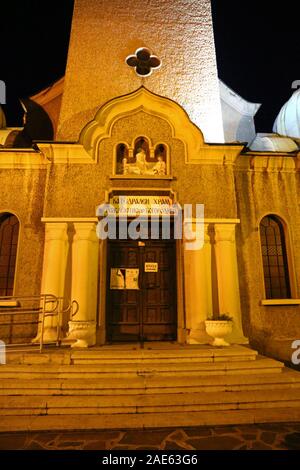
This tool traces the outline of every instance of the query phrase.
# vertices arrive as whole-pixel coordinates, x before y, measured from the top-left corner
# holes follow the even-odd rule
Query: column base
[[[97,328],[96,333],[96,344],[99,345],[104,345],[106,341],[106,329],[102,326],[101,326]]]
[[[187,335],[188,337],[187,331],[189,331],[183,328],[179,327],[177,329],[177,343],[181,344],[185,344],[187,341]]]
[[[54,343],[58,341],[58,335],[57,328],[55,327],[51,327],[47,328],[47,326],[44,330],[43,337],[43,344],[52,343]],[[36,343],[40,343],[41,338],[41,334],[40,331],[34,339],[32,339],[31,343],[36,344]]]
[[[231,344],[241,344],[241,345],[245,344],[249,344],[249,339],[242,334],[244,333],[237,332],[239,331],[235,332],[233,331],[232,333],[226,336],[226,340]]]
[[[70,346],[73,348],[86,348],[92,346],[96,344],[96,323],[92,321],[69,321],[69,331],[67,335],[67,340],[75,340],[77,341]]]
[[[199,323],[198,323],[196,327],[191,329],[189,334],[187,338],[187,343],[190,344],[208,344],[214,339],[206,333],[205,322],[203,321]]]
[[[223,339],[225,338],[220,338],[216,337],[212,342],[210,342],[211,345],[217,347],[221,347],[225,346],[226,347],[230,346],[230,342],[229,344],[228,342]]]

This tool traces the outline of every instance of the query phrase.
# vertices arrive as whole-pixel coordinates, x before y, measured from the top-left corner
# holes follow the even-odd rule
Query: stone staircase
[[[215,348],[192,345],[188,346],[167,343],[149,344],[143,348],[136,345],[110,346],[74,351],[69,349],[47,350],[41,354],[37,352],[10,352],[7,356],[7,365],[0,365],[0,431],[36,430],[128,428],[186,426],[264,422],[300,421],[300,373],[286,368],[280,362],[261,356],[249,348],[241,346],[233,346],[226,348]]]

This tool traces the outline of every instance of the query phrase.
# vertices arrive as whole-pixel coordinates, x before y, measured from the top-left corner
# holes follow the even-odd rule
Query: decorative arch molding
[[[187,114],[180,105],[169,99],[158,95],[151,92],[142,86],[132,93],[119,97],[113,99],[102,106],[96,114],[94,120],[87,124],[81,132],[79,141],[84,147],[87,152],[92,153],[96,152],[100,142],[104,139],[110,137],[112,129],[116,121],[128,115],[134,114],[141,110],[152,115],[159,117],[167,121],[171,128],[173,137],[179,139],[184,143],[187,155],[197,155],[204,144],[203,135],[196,125],[191,122]]]
[[[21,219],[21,217],[19,213],[13,209],[8,208],[5,206],[1,208],[0,209],[0,216],[6,214],[12,215],[16,217],[20,226],[20,228],[23,223]]]
[[[285,230],[287,230],[288,233],[287,233],[289,237],[289,225],[290,223],[284,214],[279,211],[275,210],[271,210],[269,211],[265,211],[261,214],[259,216],[256,221],[256,225],[257,229],[259,229],[261,221],[266,217],[269,216],[273,216],[277,218],[281,221],[283,225]]]
[[[203,163],[203,160],[209,163],[224,163],[224,158],[231,162],[237,157],[243,146],[229,145],[211,145],[204,142],[203,134],[197,126],[190,120],[188,115],[182,107],[171,99],[154,94],[143,86],[132,93],[115,98],[103,105],[96,114],[94,119],[85,126],[80,135],[79,142],[95,161],[97,154],[99,145],[102,140],[110,137],[115,123],[122,118],[134,114],[140,110],[163,119],[168,122],[171,128],[173,137],[182,141],[185,147],[185,161],[188,163]]]

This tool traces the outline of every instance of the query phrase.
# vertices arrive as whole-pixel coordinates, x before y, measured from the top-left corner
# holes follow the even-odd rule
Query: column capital
[[[216,243],[225,241],[234,243],[235,241],[235,230],[236,224],[214,224],[215,238]]]
[[[45,225],[45,237],[46,241],[54,240],[67,241],[68,239],[67,233],[68,227],[68,223],[64,222],[62,222],[56,223],[58,222],[52,223],[46,222]]]
[[[74,231],[75,229],[74,241],[78,241],[83,240],[94,242],[98,242],[99,240],[96,233],[96,229],[97,225],[96,222],[78,222],[74,223]]]

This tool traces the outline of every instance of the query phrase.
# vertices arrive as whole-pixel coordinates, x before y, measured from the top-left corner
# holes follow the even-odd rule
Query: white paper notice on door
[[[131,289],[135,290],[139,289],[138,282],[139,273],[139,269],[135,268],[111,268],[110,277],[110,289],[126,290]]]
[[[125,281],[126,289],[135,289],[135,290],[139,289],[138,282],[139,273],[139,269],[135,268],[127,268],[126,270],[126,274]]]
[[[125,269],[117,268],[111,268],[110,277],[110,289],[125,289]]]

